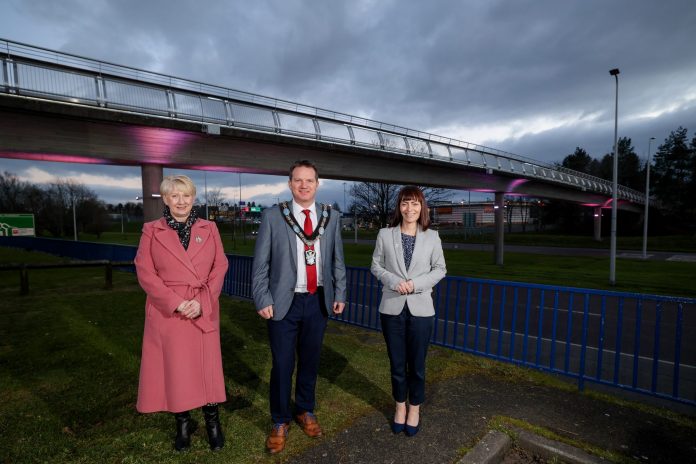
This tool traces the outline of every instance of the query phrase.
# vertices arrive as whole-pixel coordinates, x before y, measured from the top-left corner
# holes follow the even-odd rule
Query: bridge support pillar
[[[141,171],[143,195],[143,207],[144,221],[146,222],[158,219],[162,216],[162,202],[159,196],[159,188],[163,178],[163,169],[162,165],[144,164],[141,167]],[[153,198],[153,194],[158,195]]]
[[[495,264],[501,266],[503,265],[504,261],[503,257],[504,253],[504,192],[495,192],[494,217],[495,231],[494,246]]]
[[[602,207],[594,207],[594,216],[593,220],[594,226],[594,240],[598,242],[602,240],[601,235],[601,227]]]

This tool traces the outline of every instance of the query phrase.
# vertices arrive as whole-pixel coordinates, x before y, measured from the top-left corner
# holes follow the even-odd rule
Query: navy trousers
[[[314,294],[296,293],[286,317],[279,321],[268,320],[269,337],[272,355],[272,366],[270,384],[270,412],[274,423],[289,423],[292,418],[290,406],[292,379],[297,354],[297,369],[295,389],[295,413],[313,412],[315,407],[315,390],[320,357],[320,352],[328,319],[327,312],[321,308],[322,295],[320,291]]]
[[[380,314],[382,330],[386,343],[391,369],[392,394],[395,401],[404,403],[407,399],[411,405],[420,405],[425,399],[425,360],[434,322],[434,316],[424,317],[413,316],[406,305],[399,315]]]

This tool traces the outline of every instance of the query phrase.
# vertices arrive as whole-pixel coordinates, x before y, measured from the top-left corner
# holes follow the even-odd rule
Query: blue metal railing
[[[696,406],[696,314],[696,299],[501,281],[461,277],[446,277],[432,291],[436,310],[436,321],[431,340],[433,344],[574,378],[582,390],[588,381]],[[374,330],[380,330],[378,309],[381,293],[380,285],[367,268],[347,267],[347,300],[345,312],[334,320]],[[10,246],[83,259],[133,260],[136,247],[24,237],[0,237],[0,246]],[[228,255],[230,266],[222,291],[229,295],[251,299],[251,257]]]

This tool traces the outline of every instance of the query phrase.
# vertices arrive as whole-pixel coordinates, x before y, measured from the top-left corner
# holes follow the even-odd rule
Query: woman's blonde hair
[[[185,175],[173,175],[165,177],[160,185],[160,195],[165,196],[177,190],[195,197],[196,193],[196,187],[190,178]]]

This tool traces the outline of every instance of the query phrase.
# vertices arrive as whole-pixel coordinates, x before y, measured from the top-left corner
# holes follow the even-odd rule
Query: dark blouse
[[[407,271],[410,265],[415,245],[415,241],[416,237],[408,234],[401,233],[403,251],[405,264]]]

